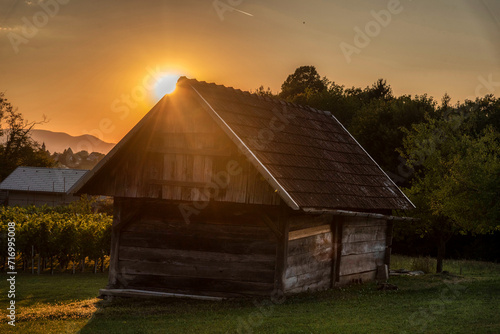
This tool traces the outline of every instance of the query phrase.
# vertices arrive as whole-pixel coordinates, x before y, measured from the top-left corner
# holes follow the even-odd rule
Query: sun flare
[[[157,81],[154,88],[154,92],[155,96],[157,99],[161,99],[163,96],[171,93],[175,91],[177,80],[179,79],[180,75],[168,73],[163,75]]]

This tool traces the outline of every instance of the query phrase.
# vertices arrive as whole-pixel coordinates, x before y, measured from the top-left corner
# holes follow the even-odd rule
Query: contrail
[[[249,13],[243,11],[235,8],[232,9],[234,10],[241,13],[246,15],[254,17],[253,16],[253,15]]]

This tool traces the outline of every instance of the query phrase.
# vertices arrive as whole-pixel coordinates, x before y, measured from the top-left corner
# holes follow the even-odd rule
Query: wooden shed
[[[373,280],[378,266],[389,263],[391,244],[393,209],[410,209],[414,206],[331,113],[245,92],[229,87],[183,78],[179,78],[176,91],[161,100],[74,189],[79,193],[114,196],[114,215],[109,284],[102,294],[125,291],[135,291],[204,296],[226,296],[288,294],[327,288],[348,283]]]

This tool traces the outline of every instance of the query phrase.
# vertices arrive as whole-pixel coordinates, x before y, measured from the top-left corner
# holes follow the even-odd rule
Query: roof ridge
[[[48,170],[53,170],[72,171],[89,171],[86,169],[79,169],[71,168],[53,167],[45,167],[27,166],[17,166],[16,169],[21,168],[33,169]]]
[[[263,100],[285,106],[289,106],[307,111],[310,111],[328,116],[332,116],[333,115],[331,111],[317,109],[309,106],[287,101],[275,96],[261,95],[254,92],[246,91],[229,86],[222,85],[212,82],[200,81],[194,78],[187,78],[186,76],[182,76],[178,79],[178,83],[182,83],[185,82],[189,84],[198,84],[210,86],[214,86],[225,89],[234,93],[238,93],[242,94],[249,95],[262,101]]]

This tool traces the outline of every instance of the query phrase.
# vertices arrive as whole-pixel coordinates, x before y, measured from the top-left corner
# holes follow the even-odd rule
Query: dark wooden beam
[[[117,286],[119,278],[119,252],[121,233],[122,230],[126,225],[140,217],[142,213],[140,207],[134,207],[132,202],[119,198],[114,198],[114,204],[112,230],[109,271],[108,288],[113,288]]]
[[[393,230],[393,221],[388,220],[390,221],[387,221],[386,238],[386,243],[385,256],[384,263],[388,266],[386,267],[390,268],[390,261],[392,248]]]
[[[170,186],[176,186],[194,188],[202,188],[207,187],[209,183],[205,182],[187,181],[164,180],[156,179],[151,179],[147,181],[149,182],[147,183],[152,184]]]
[[[119,240],[120,236],[118,227],[121,225],[121,212],[122,214],[121,200],[115,197],[113,207],[113,215],[112,232],[111,243],[110,258],[109,269],[108,284],[107,288],[112,288],[116,286],[118,273],[119,245]]]
[[[278,293],[283,295],[285,292],[285,280],[287,265],[288,249],[288,245],[290,222],[288,212],[288,208],[286,204],[282,201],[281,201],[279,217],[278,218],[278,224],[279,230],[281,234],[278,240],[277,247],[277,251],[275,281],[275,289]]]
[[[336,283],[338,283],[340,279],[340,271],[342,248],[342,241],[343,235],[344,223],[345,217],[334,217],[333,222],[332,230],[334,233],[332,240],[333,242],[334,250],[332,258],[332,287],[334,287]]]
[[[266,213],[261,213],[260,216],[263,221],[273,232],[276,238],[276,240],[281,240],[282,236],[283,238],[283,233],[281,229],[280,231],[279,220],[276,224]]]

